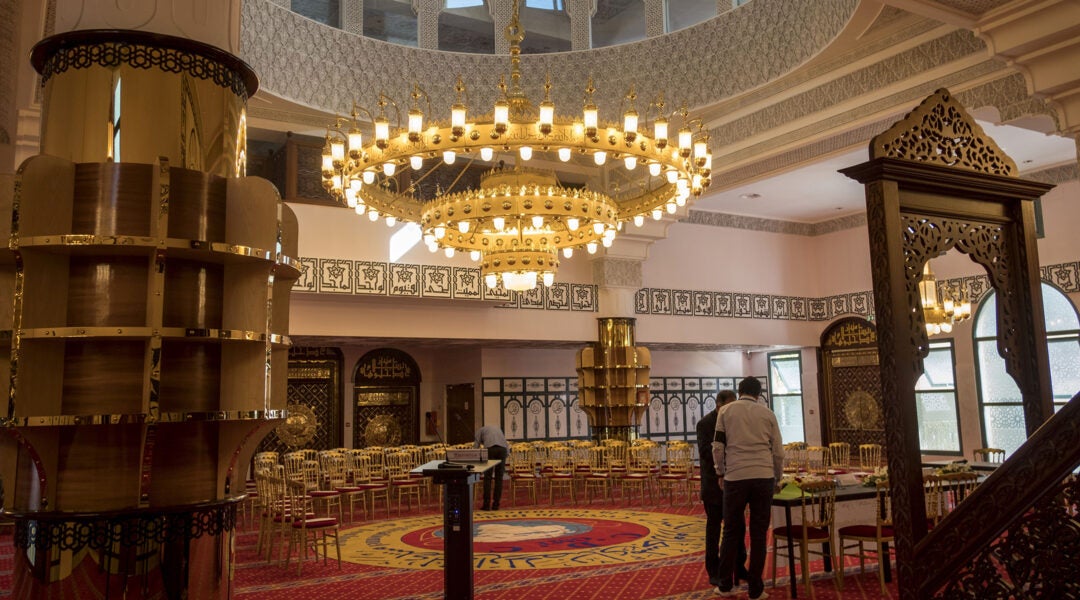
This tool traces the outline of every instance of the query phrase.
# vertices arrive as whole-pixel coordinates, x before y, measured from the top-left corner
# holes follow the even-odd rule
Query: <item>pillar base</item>
[[[599,442],[606,440],[617,440],[629,443],[638,438],[638,426],[634,425],[632,426],[595,426],[591,427],[592,435],[594,441]]]

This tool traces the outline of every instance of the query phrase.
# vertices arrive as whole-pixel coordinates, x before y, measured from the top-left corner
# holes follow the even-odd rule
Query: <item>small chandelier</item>
[[[586,86],[580,117],[556,117],[549,75],[544,84],[544,99],[535,107],[521,88],[520,45],[524,38],[515,0],[511,20],[505,31],[510,53],[510,83],[500,76],[498,98],[489,112],[470,118],[465,85],[459,76],[449,120],[426,124],[420,101],[430,106],[430,97],[416,84],[404,124],[397,104],[380,93],[374,112],[355,105],[350,116],[341,118],[328,130],[322,160],[323,186],[335,199],[376,222],[382,216],[391,227],[399,221],[418,223],[428,248],[451,256],[460,251],[479,262],[486,285],[521,291],[553,283],[560,253],[568,259],[576,249],[594,253],[599,246],[609,247],[626,221],[641,227],[647,216],[659,221],[665,212],[672,214],[709,187],[712,161],[708,135],[699,119],[690,119],[686,109],[667,111],[662,95],[649,105],[642,120],[635,106],[637,96],[632,87],[621,103],[621,124],[600,123],[591,78]],[[543,154],[550,163],[585,162],[592,171],[617,160],[633,180],[615,198],[592,190],[561,184],[555,171],[523,168],[534,154]],[[481,176],[479,184],[467,183],[466,171],[477,161],[496,167]],[[433,175],[438,169],[461,169],[456,175]],[[682,119],[672,138],[668,138],[672,119]],[[397,118],[393,126],[386,112],[391,107]]]
[[[954,324],[967,320],[971,315],[971,305],[970,301],[960,288],[954,295],[953,288],[944,289],[939,297],[936,279],[928,261],[924,266],[922,275],[918,284],[926,330],[928,336],[951,332]]]

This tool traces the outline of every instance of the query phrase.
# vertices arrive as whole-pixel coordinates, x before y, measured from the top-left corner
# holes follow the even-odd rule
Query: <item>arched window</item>
[[[975,349],[979,404],[982,420],[984,446],[1004,449],[1009,455],[1026,440],[1026,431],[1020,394],[1014,380],[1006,373],[1004,361],[997,351],[996,293],[991,292],[979,306],[973,330]],[[1080,388],[1080,318],[1075,307],[1066,295],[1055,287],[1044,282],[1041,287],[1042,293],[1053,395],[1055,410],[1060,409]]]

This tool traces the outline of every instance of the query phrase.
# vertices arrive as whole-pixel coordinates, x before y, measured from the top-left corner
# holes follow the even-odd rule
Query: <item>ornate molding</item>
[[[642,284],[642,260],[607,257],[603,257],[592,261],[594,283],[601,287],[627,287],[640,288]]]
[[[817,236],[866,225],[866,213],[858,213],[817,223],[803,223],[698,210],[691,209],[686,217],[679,222],[692,224],[789,234],[808,236]]]
[[[1017,169],[1015,163],[982,129],[948,90],[943,88],[928,97],[902,120],[886,131],[872,139],[870,145],[871,158],[895,158],[927,164],[934,164],[990,174],[1006,176],[1013,176]]]

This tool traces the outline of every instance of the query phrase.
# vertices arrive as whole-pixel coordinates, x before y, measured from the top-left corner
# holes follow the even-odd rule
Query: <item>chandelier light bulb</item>
[[[689,192],[680,192],[676,194],[675,201],[676,205],[680,207],[685,206],[686,203],[689,196]]]
[[[375,134],[376,142],[386,143],[389,138],[389,122],[384,115],[383,117],[376,118],[375,123]]]
[[[637,159],[633,156],[625,156],[624,159],[624,167],[628,170],[634,170],[637,164]]]
[[[459,129],[463,132],[465,126],[466,116],[466,107],[462,104],[454,104],[451,108],[451,125],[452,129]],[[457,133],[454,135],[459,135],[462,133]]]
[[[595,105],[589,104],[584,107],[583,114],[584,127],[587,135],[591,137],[595,135],[598,127],[598,109]]]
[[[447,258],[453,258],[455,254],[455,249],[452,247],[447,247],[444,249],[444,253]]]
[[[688,128],[684,127],[679,130],[678,135],[678,145],[681,152],[679,153],[685,152],[688,156],[692,146],[692,131]]]
[[[480,156],[483,161],[490,161],[493,156],[493,149],[490,147],[483,147],[480,151]]]
[[[527,161],[531,159],[532,155],[532,148],[528,146],[521,146],[519,149],[519,154],[522,160]]]
[[[437,243],[433,242],[430,245],[429,243],[427,247],[429,251],[429,252],[434,253],[438,251],[439,247]]]
[[[358,198],[356,190],[350,187],[345,190],[346,203],[349,208],[355,208],[358,202]]]
[[[439,225],[441,226],[436,226],[433,230],[434,236],[436,240],[440,240],[444,238],[446,233],[446,227]]]
[[[425,233],[423,236],[423,241],[425,245],[429,245],[433,243],[435,243],[435,238],[433,234],[429,233]]]
[[[648,168],[650,175],[655,177],[660,175],[662,171],[662,165],[658,162],[651,162],[648,164]]]
[[[423,157],[419,155],[414,155],[410,157],[410,165],[413,170],[420,170],[423,165]]]
[[[550,272],[545,272],[543,275],[543,284],[545,287],[549,287],[553,284],[554,280],[554,273]]]
[[[544,217],[541,215],[534,215],[531,220],[533,228],[539,229],[543,227],[544,221]]]
[[[695,173],[693,176],[691,186],[692,189],[695,194],[700,194],[703,189],[702,181],[702,177],[700,173]]]
[[[593,156],[596,165],[602,165],[606,163],[607,153],[604,151],[596,151]]]
[[[423,128],[423,113],[417,109],[411,109],[408,113],[408,129],[411,137],[419,135]]]
[[[463,234],[468,233],[470,226],[469,221],[462,220],[458,222],[458,228],[459,232]]]
[[[333,162],[333,158],[331,154],[322,154],[322,170],[324,173],[328,172],[332,172],[334,169]]]
[[[485,284],[488,289],[494,289],[497,285],[498,281],[496,273],[490,273],[485,276]]]
[[[605,237],[601,240],[601,244],[606,248],[607,248],[611,247],[613,243],[613,239],[611,238]]]
[[[567,147],[560,147],[557,152],[560,161],[565,162],[569,161],[571,157],[572,152],[571,148]]]
[[[616,229],[606,229],[603,234],[603,239],[613,240],[616,235]]]
[[[666,210],[670,214],[675,214],[678,207],[676,202],[669,201],[665,205]]]
[[[504,100],[495,102],[493,120],[497,128],[504,132],[508,124],[509,104]]]
[[[633,221],[635,226],[638,227],[642,227],[644,223],[644,215],[640,214],[633,216]]]
[[[572,258],[573,254],[573,248],[571,247],[566,247],[564,248],[563,249],[563,254],[564,258],[568,259]]]
[[[372,209],[367,212],[370,221],[374,222],[378,220],[379,216],[380,216],[377,210],[373,209]]]
[[[658,145],[666,145],[668,134],[668,120],[661,118],[657,118],[654,123],[654,138]]]
[[[364,184],[371,184],[374,182],[376,174],[374,170],[370,169],[365,169],[362,174],[362,180]]]
[[[392,162],[387,162],[382,165],[384,174],[388,177],[392,177],[396,171],[396,163]]]
[[[333,161],[339,163],[344,161],[345,153],[345,145],[343,141],[336,138],[331,144],[331,156]]]
[[[603,223],[599,222],[593,222],[593,230],[595,234],[599,235],[604,233],[604,229],[605,227]]]
[[[651,215],[653,219],[658,221],[662,218],[663,214],[663,212],[658,208],[652,211]]]
[[[362,181],[354,177],[349,179],[349,183],[348,188],[358,193],[362,187]]]
[[[575,217],[571,217],[566,220],[566,225],[568,230],[572,232],[577,231],[580,225],[579,219]]]
[[[553,123],[555,105],[549,101],[543,101],[539,106],[539,117],[538,122],[541,128],[550,128]]]
[[[478,250],[474,250],[470,251],[470,259],[474,262],[479,262],[481,258],[481,252]]]
[[[332,184],[332,188],[339,193],[342,189],[343,184],[342,179],[342,174],[336,174],[332,178],[331,182]]]
[[[694,142],[694,149],[693,153],[695,159],[705,159],[708,149],[707,140],[702,139]]]
[[[454,164],[456,160],[456,152],[452,150],[447,150],[443,152],[443,160],[445,164],[450,165]]]
[[[500,232],[504,230],[505,226],[505,218],[500,216],[492,218],[492,223],[495,229]]]
[[[590,242],[586,244],[587,253],[591,254],[595,254],[597,250],[597,244],[594,242]]]
[[[360,151],[362,148],[362,135],[359,129],[353,127],[348,134],[348,143],[350,152],[355,151]]]
[[[638,114],[635,110],[631,109],[624,113],[623,132],[631,140],[634,138],[638,128]]]
[[[366,210],[366,205],[362,203],[358,203],[354,208],[354,210],[357,215],[361,215],[365,214]]]
[[[665,173],[666,179],[669,184],[674,184],[678,179],[678,172],[673,169],[668,169]]]
[[[391,228],[395,226],[397,221],[395,216],[391,215],[388,215],[385,221],[387,226]]]

